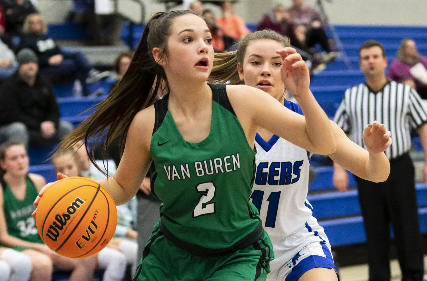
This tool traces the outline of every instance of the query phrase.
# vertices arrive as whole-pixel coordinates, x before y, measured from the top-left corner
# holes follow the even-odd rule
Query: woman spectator
[[[56,44],[54,40],[46,35],[47,30],[47,26],[42,17],[38,14],[30,14],[24,21],[23,33],[19,49],[26,48],[32,49],[37,55],[39,63],[40,72],[54,83],[68,82],[71,77],[79,80],[82,86],[83,95],[88,96],[90,93],[87,82],[95,82],[105,77],[109,74],[95,70],[82,52],[78,52],[64,51]]]
[[[215,23],[216,19],[215,20],[215,15],[213,11],[208,9],[205,9],[202,13],[202,17],[205,21],[211,33],[212,37],[212,44],[215,52],[223,52],[229,50],[237,41],[237,40],[229,36],[225,35],[225,34],[224,30]]]
[[[114,237],[110,240],[109,244],[98,253],[96,255],[98,259],[98,267],[105,270],[103,277],[103,281],[121,281],[125,274],[127,264],[132,265],[132,272],[135,272],[137,264],[137,247],[136,238],[137,234],[134,230],[127,227],[130,223],[127,219],[126,215],[129,210],[126,205],[117,206],[118,219],[118,223]],[[79,142],[75,147],[62,153],[55,153],[52,158],[52,163],[56,172],[70,177],[85,176],[94,180],[104,176],[100,171],[96,169],[90,161],[82,142]],[[108,171],[110,175],[114,174],[116,167],[111,167],[111,162]],[[80,170],[83,166],[89,170]]]
[[[256,30],[259,31],[267,29],[272,30],[280,34],[289,38],[291,43],[292,47],[296,48],[306,62],[309,60],[311,66],[311,62],[313,59],[312,54],[310,54],[310,51],[306,44],[306,39],[305,35],[306,31],[305,26],[301,25],[295,26],[291,17],[287,9],[281,4],[276,4],[273,9],[266,13],[264,15],[262,19],[259,23]]]
[[[294,24],[297,25],[304,25],[306,28],[306,39],[305,43],[307,49],[312,49],[311,53],[315,56],[318,61],[325,64],[330,62],[334,60],[339,54],[331,49],[330,45],[332,45],[333,41],[328,39],[325,30],[325,25],[319,12],[312,7],[304,5],[304,0],[292,0],[292,6],[288,10]],[[316,43],[320,45],[323,51],[322,53],[315,53],[315,47]]]
[[[133,52],[131,51],[126,51],[128,52],[123,52],[115,59],[113,67],[113,70],[116,75],[116,80],[111,84],[110,91],[110,93],[112,89],[118,85],[121,79],[127,70],[129,66],[133,56]]]
[[[234,14],[234,4],[230,1],[224,1],[221,5],[221,10],[222,16],[216,19],[216,24],[223,29],[226,35],[238,40],[246,35],[251,32],[247,27],[243,19],[239,16]]]
[[[387,74],[387,78],[394,81],[408,84],[410,85],[415,84],[415,88],[418,93],[423,99],[427,99],[427,58],[423,56],[418,52],[416,44],[414,40],[410,38],[404,38],[401,42],[396,58],[391,64]],[[412,79],[412,82],[407,81]]]
[[[29,160],[26,148],[21,142],[4,142],[0,147],[0,217],[0,242],[4,245],[10,247],[20,247],[23,254],[27,255],[31,260],[33,268],[31,274],[30,280],[41,280],[39,281],[51,280],[52,273],[54,269],[71,271],[69,281],[91,281],[97,261],[97,256],[75,259],[61,256],[47,247],[41,239],[35,226],[35,218],[31,216],[31,212],[35,209],[33,202],[41,188],[46,184],[45,180],[42,176],[34,174],[28,172],[29,166]]]

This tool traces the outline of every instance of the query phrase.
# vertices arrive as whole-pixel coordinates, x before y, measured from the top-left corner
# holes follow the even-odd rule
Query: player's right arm
[[[119,205],[126,203],[136,194],[151,164],[150,148],[151,138],[154,126],[155,111],[154,106],[152,106],[139,112],[134,118],[131,124],[128,132],[124,151],[120,163],[114,176],[98,180],[98,182],[108,190],[114,199],[116,204]]]
[[[108,190],[114,200],[116,205],[120,205],[129,201],[137,192],[145,176],[149,169],[151,163],[150,150],[151,137],[154,126],[155,113],[154,106],[152,106],[143,110],[136,114],[132,122],[128,131],[124,151],[118,168],[114,176],[102,179],[96,181]],[[49,183],[40,190],[39,194],[33,204],[38,205],[39,201],[46,189],[50,187],[53,183]],[[58,174],[58,179],[61,179],[64,175]],[[32,216],[36,216],[36,211],[34,211]]]
[[[347,191],[348,181],[347,175],[345,169],[351,172],[358,177],[374,182],[383,182],[388,178],[390,171],[390,164],[384,152],[392,143],[390,132],[386,130],[384,125],[377,122],[365,127],[364,134],[363,132],[365,146],[367,147],[367,151],[349,139],[339,126],[331,122],[336,138],[337,148],[335,152],[329,155],[334,162],[334,185],[339,191],[343,192]]]

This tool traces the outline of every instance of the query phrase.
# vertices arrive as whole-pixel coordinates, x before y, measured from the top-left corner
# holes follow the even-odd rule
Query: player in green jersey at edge
[[[34,281],[47,281],[52,280],[52,274],[55,270],[61,270],[70,271],[70,276],[69,281],[87,281],[91,280],[94,272],[97,260],[96,256],[93,256],[77,259],[70,258],[59,255],[48,247],[39,236],[36,226],[35,219],[31,214],[35,208],[33,203],[38,193],[46,183],[42,176],[28,172],[29,166],[29,159],[25,145],[19,142],[10,140],[0,145],[0,243],[5,246],[14,248],[30,258],[32,265],[31,275],[29,280]]]
[[[204,20],[188,11],[174,11],[166,13],[157,13],[148,22],[129,68],[120,83],[87,120],[65,137],[59,149],[67,149],[80,140],[95,136],[107,129],[106,144],[120,135],[125,145],[122,158],[115,176],[97,181],[108,189],[117,204],[122,204],[130,200],[136,193],[152,162],[154,170],[151,174],[152,191],[162,201],[160,221],[154,226],[153,233],[145,246],[144,253],[133,280],[231,280],[265,280],[269,269],[269,262],[273,257],[272,246],[269,238],[262,226],[256,209],[249,199],[254,175],[254,141],[257,128],[261,125],[277,135],[314,153],[327,154],[335,151],[335,141],[329,120],[309,90],[309,70],[299,54],[292,48],[285,48],[277,52],[284,60],[282,73],[305,114],[301,116],[284,107],[269,95],[258,89],[242,85],[233,86],[211,85],[206,82],[213,66],[214,52],[211,43],[212,37]],[[167,95],[152,105],[162,80],[167,88]],[[39,193],[41,197],[49,184]],[[156,87],[151,90],[156,77]]]

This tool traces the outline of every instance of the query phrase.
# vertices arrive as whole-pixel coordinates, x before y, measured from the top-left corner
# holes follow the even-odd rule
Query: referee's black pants
[[[387,181],[382,183],[374,183],[355,177],[358,185],[359,198],[365,229],[367,240],[369,272],[369,281],[390,281],[389,251],[390,241],[390,223],[393,228],[394,238],[399,262],[402,274],[402,281],[422,281],[424,272],[422,242],[419,224],[418,210],[416,196],[414,167],[408,153],[390,161],[391,168],[390,175]]]

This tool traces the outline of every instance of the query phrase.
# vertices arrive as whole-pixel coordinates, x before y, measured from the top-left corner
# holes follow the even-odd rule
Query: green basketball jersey
[[[191,143],[184,140],[178,129],[168,108],[168,95],[155,103],[156,119],[150,146],[150,152],[154,165],[154,170],[151,175],[153,191],[163,203],[161,209],[161,229],[165,236],[179,246],[192,253],[202,255],[212,255],[223,254],[247,247],[259,239],[264,234],[256,209],[249,200],[254,177],[254,167],[255,152],[249,145],[245,134],[230,104],[224,85],[210,85],[213,93],[212,118],[210,132],[207,138],[198,143]]]
[[[31,216],[32,213],[36,208],[33,203],[37,196],[38,192],[32,180],[27,175],[26,180],[26,193],[25,197],[22,201],[17,199],[9,187],[3,180],[2,182],[4,189],[4,210],[8,233],[12,236],[30,242],[39,243],[43,243],[43,242],[39,235],[36,227],[35,218]]]

